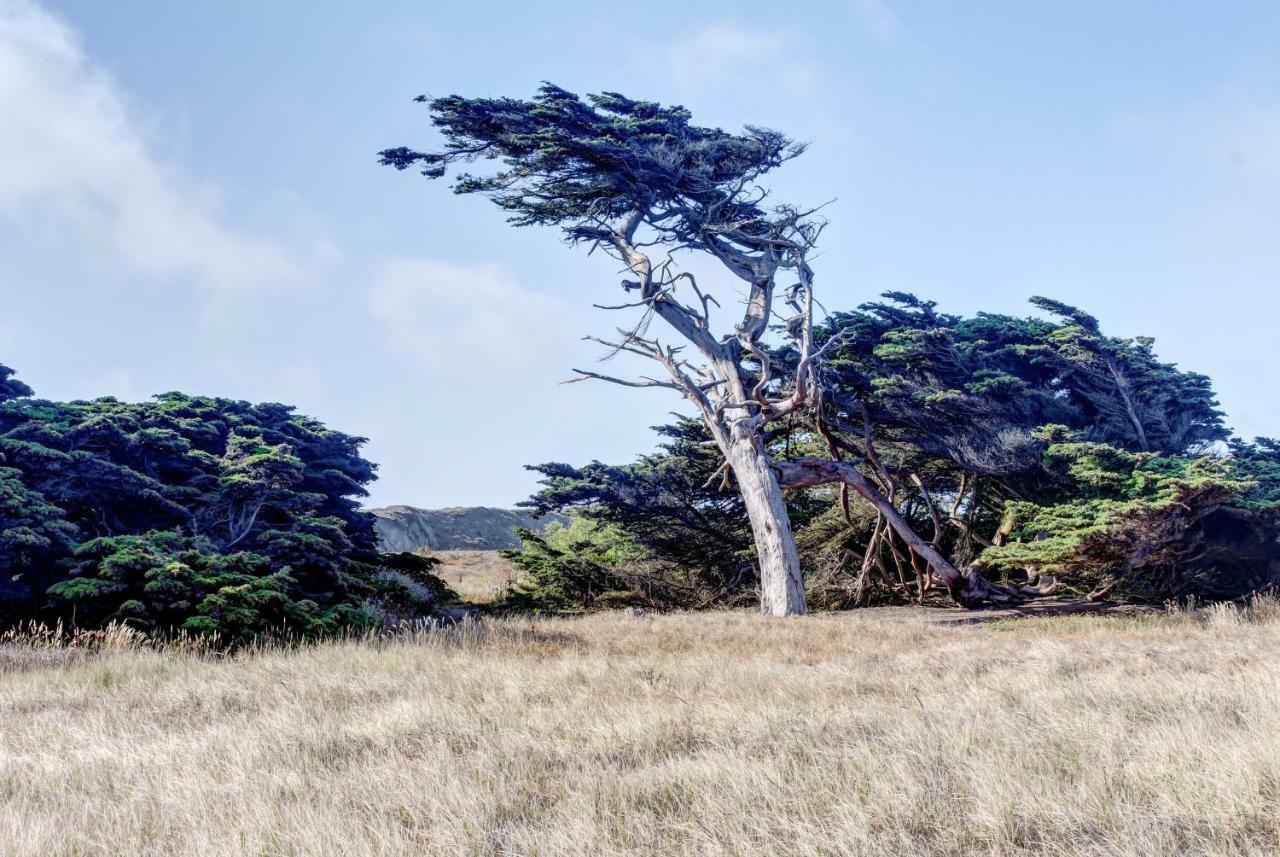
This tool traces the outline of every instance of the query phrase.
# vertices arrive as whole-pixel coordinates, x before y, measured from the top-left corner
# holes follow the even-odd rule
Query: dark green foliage
[[[437,558],[407,552],[381,555],[379,563],[382,570],[374,577],[372,583],[377,593],[369,605],[384,623],[412,620],[432,611],[440,604],[457,600],[457,596],[432,570],[441,563]]]
[[[906,294],[888,293],[886,302],[866,304],[856,313],[836,313],[820,332],[822,339],[840,337],[826,371],[832,392],[827,419],[854,456],[869,456],[868,443],[884,464],[881,481],[920,532],[931,533],[953,561],[963,564],[978,558],[1008,573],[1015,582],[1052,569],[1066,588],[1090,590],[1098,578],[1115,572],[1122,580],[1109,591],[1143,597],[1176,589],[1136,583],[1136,573],[1115,558],[1076,563],[1017,562],[1018,551],[1005,550],[1003,561],[987,551],[991,544],[1022,537],[1009,531],[1013,518],[1050,508],[1073,519],[1085,511],[1074,504],[1090,501],[1093,527],[1132,508],[1113,503],[1153,503],[1156,495],[1116,494],[1105,502],[1089,493],[1104,488],[1062,462],[1068,436],[1093,450],[1093,461],[1146,452],[1151,460],[1194,462],[1228,436],[1207,378],[1157,360],[1151,339],[1119,339],[1103,335],[1095,318],[1073,307],[1038,297],[1032,303],[1055,318],[1023,318],[986,314],[966,318],[938,313],[934,304]],[[1156,541],[1176,539],[1182,530],[1146,526],[1129,532],[1146,532],[1145,553],[1160,554]],[[882,579],[897,576],[902,559],[889,549],[876,558]],[[1083,535],[1059,523],[1042,529],[1034,538],[1075,540]],[[1138,477],[1095,471],[1094,480],[1140,478],[1147,470],[1140,467]],[[1220,486],[1231,498],[1239,498],[1243,483]],[[1169,575],[1173,560],[1165,559],[1155,576]],[[909,566],[902,574],[910,589],[914,576]]]
[[[0,466],[0,625],[4,622],[6,614],[5,605],[24,601],[31,588],[31,581],[44,568],[66,554],[77,535],[77,528],[65,520],[61,509],[51,504],[39,493],[23,485],[21,470]]]
[[[215,633],[232,641],[279,633],[293,633],[311,637],[354,625],[372,624],[372,619],[357,602],[324,598],[324,604],[303,596],[289,566],[275,566],[266,556],[245,552],[222,553],[208,540],[171,531],[153,531],[145,534],[101,537],[75,547],[70,562],[72,576],[51,586],[48,591],[54,604],[72,607],[78,625],[101,625],[115,620],[149,631],[183,630],[204,634]]]
[[[754,579],[748,550],[752,538],[738,492],[721,490],[719,457],[714,448],[704,445],[708,435],[699,421],[687,419],[671,425],[654,428],[663,439],[658,452],[641,457],[634,465],[612,466],[594,462],[580,468],[554,462],[529,468],[543,474],[542,489],[524,504],[537,516],[553,511],[568,514],[586,512],[593,520],[617,528],[653,559],[661,561],[713,590],[728,584],[735,589],[745,576],[748,586]]]
[[[1243,508],[1256,513],[1274,513],[1280,510],[1280,441],[1270,438],[1257,438],[1251,443],[1234,438],[1228,443],[1235,476],[1249,482],[1249,487],[1240,498],[1239,503]]]
[[[1046,431],[1045,467],[1070,485],[1069,499],[1057,503],[1011,502],[1005,508],[1009,542],[983,552],[981,562],[992,570],[1052,574],[1069,590],[1078,593],[1118,594],[1152,601],[1193,595],[1208,598],[1233,597],[1276,583],[1280,564],[1275,502],[1250,510],[1249,494],[1258,489],[1272,493],[1280,486],[1273,477],[1269,487],[1248,478],[1247,469],[1234,457],[1167,455],[1128,451],[1104,444],[1080,441],[1058,426]]]
[[[969,319],[935,312],[935,304],[902,293],[886,293],[887,302],[866,304],[855,313],[835,313],[819,333],[822,340],[839,336],[841,344],[826,367],[833,387],[849,400],[866,402],[877,429],[890,441],[898,439],[978,475],[1004,476],[1037,471],[1043,445],[1032,436],[1041,425],[1060,424],[1083,433],[1086,439],[1135,450],[1174,453],[1200,451],[1228,436],[1207,378],[1157,361],[1151,340],[1102,337],[1094,320],[1078,310],[1039,297],[1032,302],[1063,317],[1061,322],[981,313]],[[841,414],[860,431],[861,413]]]
[[[650,212],[646,220],[661,232],[695,236],[708,208],[724,206],[727,187],[744,187],[772,168],[801,153],[804,149],[773,130],[749,127],[739,134],[693,125],[687,108],[633,100],[613,92],[590,95],[585,99],[545,82],[531,100],[506,98],[418,97],[428,107],[432,123],[445,137],[444,149],[427,153],[402,147],[381,151],[381,162],[401,170],[417,165],[428,178],[444,178],[450,165],[495,160],[502,166],[488,175],[459,174],[453,186],[455,193],[481,193],[491,197],[516,225],[559,224],[571,239],[594,239],[599,223],[639,210]],[[763,210],[746,200],[735,202],[735,211],[718,211],[718,218],[742,223],[763,218]]]
[[[1211,443],[1227,437],[1208,377],[1178,370],[1174,365],[1160,362],[1154,355],[1152,338],[1119,339],[1102,335],[1097,320],[1073,307],[1041,297],[1031,299],[1034,305],[1063,319],[1047,336],[1045,360],[1056,372],[1061,389],[1068,391],[1070,403],[1091,424],[1093,437],[1105,436],[1110,443],[1146,451],[1181,452],[1203,450]]]
[[[65,618],[86,626],[117,620],[163,633],[179,630],[218,633],[230,640],[276,632],[315,635],[373,620],[363,604],[399,587],[382,577],[371,517],[357,505],[376,471],[359,453],[362,439],[336,432],[286,406],[167,393],[143,404],[110,399],[61,403],[16,396],[0,404],[0,621],[34,618]]]

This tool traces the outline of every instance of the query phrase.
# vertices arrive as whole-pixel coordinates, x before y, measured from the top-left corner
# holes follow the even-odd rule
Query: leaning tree
[[[380,153],[382,163],[402,170],[416,165],[427,178],[443,178],[457,164],[492,162],[492,170],[455,174],[453,191],[486,195],[518,225],[560,226],[568,242],[601,249],[618,260],[629,275],[620,283],[628,298],[612,309],[634,309],[642,317],[611,339],[588,337],[613,352],[639,355],[661,363],[668,378],[623,379],[577,369],[577,380],[598,379],[629,386],[672,388],[694,404],[739,488],[751,525],[759,561],[762,612],[780,616],[806,610],[799,558],[782,490],[836,483],[863,496],[963,605],[973,606],[993,595],[993,587],[975,571],[961,572],[915,531],[883,493],[831,444],[831,457],[774,460],[766,443],[772,424],[807,419],[820,431],[826,390],[818,369],[828,349],[815,345],[813,253],[825,223],[815,209],[770,204],[761,177],[805,151],[803,146],[772,130],[748,126],[739,134],[693,124],[686,108],[633,100],[612,92],[582,97],[545,83],[532,100],[420,96],[445,142],[437,152],[394,147]],[[742,316],[717,332],[712,327],[714,296],[674,261],[681,252],[706,254],[746,284]],[[796,354],[785,374],[777,372],[764,338],[776,321]],[[650,318],[658,316],[682,342],[674,345],[648,333]]]

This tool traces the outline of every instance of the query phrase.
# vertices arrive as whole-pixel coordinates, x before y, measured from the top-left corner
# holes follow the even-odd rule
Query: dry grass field
[[[464,601],[475,604],[487,603],[493,601],[508,588],[514,579],[514,569],[497,551],[467,550],[433,550],[430,555],[440,560],[442,564],[433,571],[452,588]]]
[[[1133,618],[1067,617],[946,626],[868,612],[773,621],[742,613],[631,617],[619,613],[549,621],[492,620],[451,630],[222,657],[196,651],[158,651],[119,635],[71,648],[33,641],[0,646],[0,852],[9,855],[150,854],[286,855],[393,854],[487,855],[1068,854],[1129,855],[1274,853],[1280,849],[1280,610],[1266,602],[1249,616],[1230,608]]]

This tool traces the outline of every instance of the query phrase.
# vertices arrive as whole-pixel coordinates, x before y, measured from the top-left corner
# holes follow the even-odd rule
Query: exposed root
[[[961,577],[947,582],[948,593],[956,604],[967,609],[977,609],[988,605],[1009,606],[1024,603],[1051,595],[1057,590],[1056,581],[1051,577],[1037,585],[1010,585],[993,583],[985,578],[979,568],[972,567]]]

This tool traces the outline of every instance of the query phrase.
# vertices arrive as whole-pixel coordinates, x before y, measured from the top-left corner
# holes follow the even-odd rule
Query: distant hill
[[[381,550],[388,552],[412,551],[429,548],[433,550],[500,550],[520,547],[515,531],[518,526],[542,533],[551,521],[566,522],[566,517],[552,514],[536,520],[523,511],[484,507],[458,507],[439,509],[422,509],[404,505],[397,505],[369,510],[375,517],[375,526]]]

